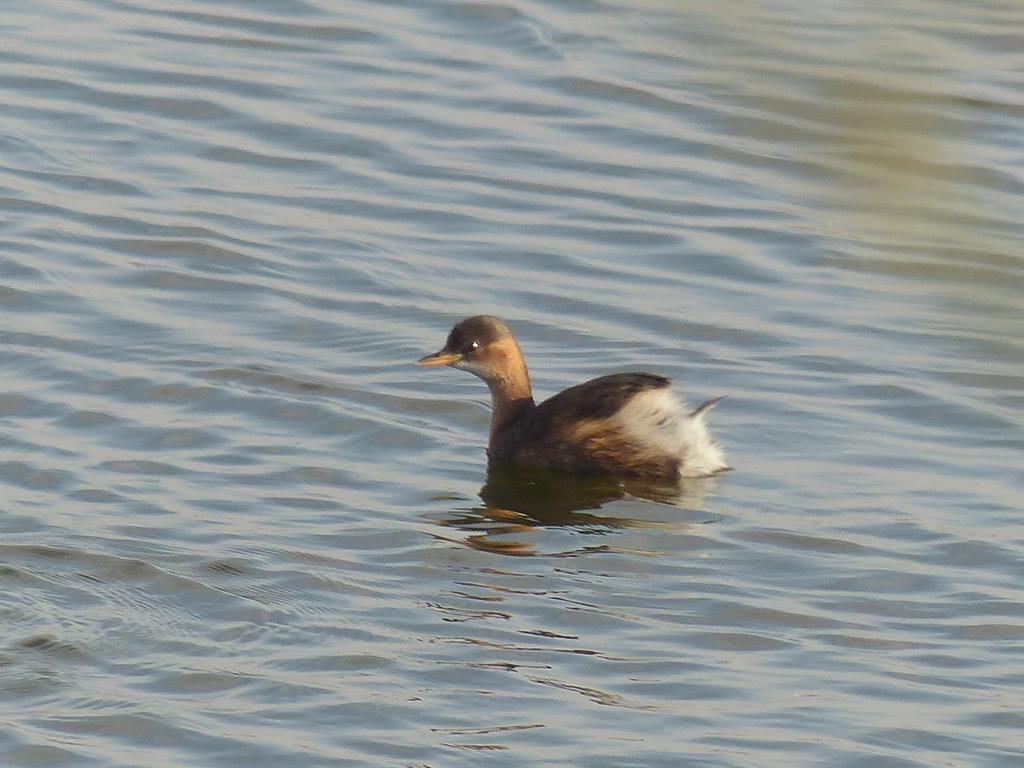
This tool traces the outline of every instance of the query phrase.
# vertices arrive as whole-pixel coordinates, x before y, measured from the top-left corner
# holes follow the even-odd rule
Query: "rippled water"
[[[603,2],[42,2],[5,5],[0,60],[0,351],[0,763],[11,766],[461,766],[1016,766],[1024,763],[1024,300],[1024,12],[1017,3]],[[602,372],[647,368],[679,378],[692,401],[727,394],[711,419],[736,471],[672,491],[485,473],[487,392],[472,376],[412,368],[412,360],[438,347],[453,320],[482,311],[504,316],[520,337],[541,396]]]

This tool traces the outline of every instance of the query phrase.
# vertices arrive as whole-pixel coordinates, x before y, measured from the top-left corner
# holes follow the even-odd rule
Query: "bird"
[[[427,367],[448,366],[474,374],[486,383],[491,393],[492,411],[487,452],[489,464],[501,463],[558,470],[584,475],[614,475],[669,480],[710,476],[729,469],[722,448],[712,439],[705,420],[709,412],[722,398],[714,398],[690,411],[667,377],[649,373],[620,373],[601,376],[572,387],[536,405],[525,360],[516,338],[500,318],[481,314],[456,323],[441,350],[418,359],[417,365]]]

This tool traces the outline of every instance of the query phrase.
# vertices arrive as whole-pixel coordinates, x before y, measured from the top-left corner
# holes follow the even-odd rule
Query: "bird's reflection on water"
[[[713,522],[715,515],[702,511],[705,498],[713,491],[718,481],[716,477],[685,480],[679,484],[635,478],[581,477],[548,470],[505,465],[493,465],[488,468],[487,480],[478,493],[482,505],[452,509],[447,517],[439,521],[442,525],[458,529],[469,534],[459,542],[476,549],[509,555],[534,555],[536,529],[543,527],[564,527],[592,533],[608,533],[620,529],[671,529],[677,531]],[[620,500],[648,501],[672,507],[674,512],[665,519],[666,515],[625,516],[601,512],[605,506]],[[615,550],[614,544],[600,544],[557,553],[563,555]],[[650,505],[639,506],[621,505],[622,510],[650,511]]]

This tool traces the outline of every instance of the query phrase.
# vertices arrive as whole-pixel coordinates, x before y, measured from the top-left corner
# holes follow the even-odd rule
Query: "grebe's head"
[[[514,338],[505,324],[494,316],[474,316],[460,322],[453,327],[442,349],[417,361],[419,366],[432,367],[445,365],[468,371],[487,381],[508,376],[522,366],[522,355]]]

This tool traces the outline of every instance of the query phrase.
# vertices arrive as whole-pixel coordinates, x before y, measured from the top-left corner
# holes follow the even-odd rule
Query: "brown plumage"
[[[628,373],[603,376],[569,388],[536,406],[533,398],[527,368],[517,341],[502,321],[491,316],[476,316],[456,324],[442,349],[417,361],[420,366],[446,365],[469,371],[484,380],[491,391],[493,408],[488,453],[489,459],[589,474],[614,474],[669,478],[710,475],[727,468],[721,452],[706,430],[705,415],[715,401],[709,401],[689,414],[672,391],[670,379],[650,373]]]

